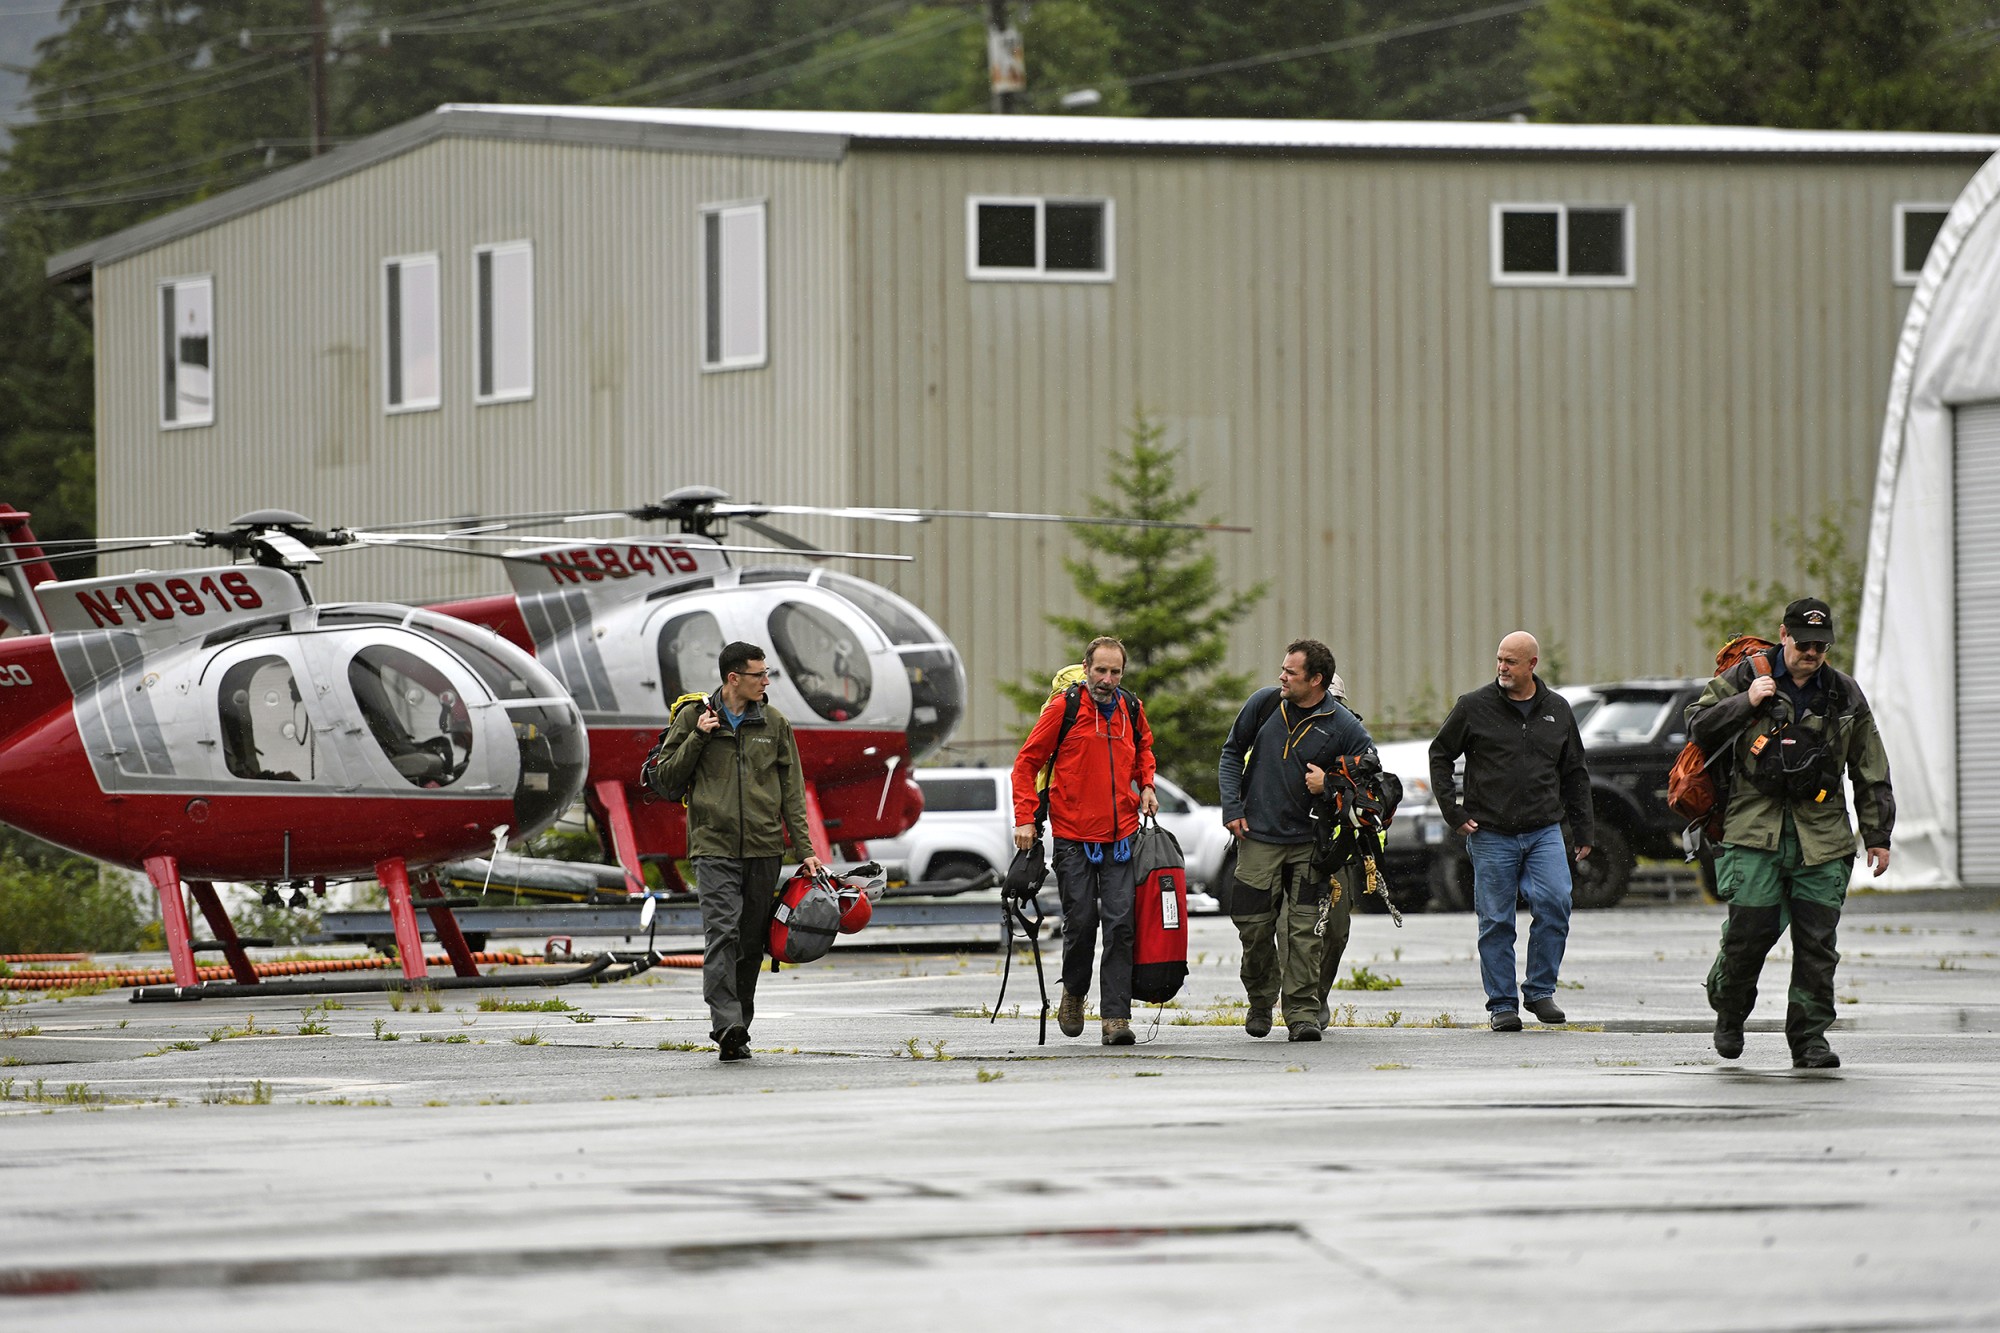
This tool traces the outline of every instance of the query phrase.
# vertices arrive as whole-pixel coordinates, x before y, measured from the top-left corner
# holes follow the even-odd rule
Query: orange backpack
[[[1720,842],[1726,811],[1726,795],[1707,769],[1735,743],[1735,733],[1710,755],[1691,739],[1685,744],[1668,775],[1667,793],[1669,807],[1689,821],[1690,832],[1698,825],[1709,842]],[[1756,675],[1769,676],[1772,669],[1766,652],[1777,645],[1748,634],[1737,636],[1724,645],[1716,657],[1716,675],[1720,676],[1747,657],[1751,657]]]

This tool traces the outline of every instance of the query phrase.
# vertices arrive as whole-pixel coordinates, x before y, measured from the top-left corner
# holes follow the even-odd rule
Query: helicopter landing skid
[[[130,998],[133,1003],[167,1002],[335,994],[360,994],[389,991],[464,989],[484,987],[552,987],[587,982],[619,982],[635,977],[657,966],[665,955],[655,949],[638,952],[602,952],[579,967],[552,974],[539,969],[521,974],[419,978],[361,978],[351,977],[247,983],[218,981],[188,985],[160,985],[135,988]]]

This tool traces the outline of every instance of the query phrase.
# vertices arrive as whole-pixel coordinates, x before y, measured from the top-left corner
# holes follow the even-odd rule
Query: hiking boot
[[[1322,1040],[1322,1031],[1319,1025],[1309,1020],[1305,1020],[1288,1026],[1288,1042],[1318,1042]]]
[[[1059,1004],[1057,1015],[1060,1029],[1065,1036],[1074,1038],[1081,1035],[1085,1022],[1085,1000],[1083,996],[1069,993],[1066,989]]]
[[[1744,1049],[1744,1022],[1742,1018],[1718,1013],[1713,1036],[1714,1048],[1721,1057],[1727,1060],[1740,1059]]]
[[[1260,1006],[1252,1004],[1249,1008],[1244,1024],[1245,1033],[1254,1038],[1266,1037],[1272,1029],[1273,1013],[1271,1006]]]
[[[1795,1052],[1792,1061],[1794,1068],[1809,1069],[1831,1069],[1840,1067],[1841,1063],[1839,1056],[1823,1041],[1815,1041]]]
[[[1526,1007],[1542,1024],[1559,1025],[1566,1023],[1566,1014],[1556,1003],[1552,996],[1540,999],[1526,1001]]]
[[[752,1058],[749,1034],[746,1027],[740,1025],[727,1028],[719,1039],[719,1059],[724,1062],[744,1061]]]
[[[1136,1042],[1128,1019],[1107,1019],[1102,1022],[1101,1044],[1108,1046],[1129,1046]]]
[[[1496,1032],[1518,1032],[1522,1030],[1522,1024],[1518,1011],[1511,1009],[1492,1011],[1489,1021],[1491,1029]]]

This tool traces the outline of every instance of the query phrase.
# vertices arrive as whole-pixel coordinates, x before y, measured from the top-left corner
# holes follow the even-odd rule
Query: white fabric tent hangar
[[[2000,886],[2000,154],[1981,167],[1951,208],[1925,263],[1908,309],[1895,359],[1875,486],[1855,668],[1881,725],[1899,809],[1890,872],[1877,882],[1857,872],[1856,886],[1935,888]]]

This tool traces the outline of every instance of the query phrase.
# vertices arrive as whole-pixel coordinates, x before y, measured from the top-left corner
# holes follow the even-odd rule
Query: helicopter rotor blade
[[[112,546],[135,547],[148,545],[195,544],[199,539],[200,533],[185,533],[163,536],[147,537],[58,539],[52,540],[38,538],[32,541],[12,542],[0,538],[0,547],[8,547],[33,545],[49,551],[80,548],[86,550],[104,549]]]
[[[42,563],[56,563],[95,556],[154,549],[172,545],[195,546],[203,544],[198,537],[189,537],[154,539],[135,542],[100,545],[85,549],[0,560],[0,570]]]
[[[775,526],[747,516],[736,516],[731,520],[786,548],[808,554],[820,554],[823,548]]]
[[[474,558],[514,563],[525,563],[547,568],[582,574],[600,575],[603,571],[597,568],[574,565],[537,556],[480,551],[420,540],[370,541],[363,539],[350,546],[331,548],[335,551],[353,551],[370,547],[421,550]]]
[[[393,532],[442,529],[458,532],[479,532],[504,529],[511,526],[528,526],[563,521],[582,521],[586,518],[629,518],[629,513],[619,511],[608,514],[594,514],[577,517],[579,510],[541,511],[484,516],[472,514],[395,523],[371,524],[369,530],[379,532]]]
[[[860,506],[825,506],[774,504],[742,504],[725,502],[712,505],[709,511],[719,517],[747,523],[750,519],[771,514],[785,514],[873,520],[906,523],[921,523],[927,521],[931,511],[895,509]]]
[[[718,543],[707,541],[689,542],[676,538],[565,538],[525,536],[506,537],[480,534],[399,534],[349,530],[351,536],[360,544],[371,545],[420,547],[423,542],[452,541],[541,546],[553,548],[572,547],[585,540],[593,545],[620,548],[674,547],[691,551],[717,550],[741,554],[800,555],[797,549]],[[904,563],[912,562],[915,557],[893,553],[819,550],[815,547],[815,556]]]
[[[851,514],[856,518],[880,517],[895,521],[923,521],[934,518],[979,519],[1018,522],[1037,522],[1094,526],[1113,526],[1210,532],[1251,533],[1253,529],[1247,526],[1216,523],[1202,523],[1103,516],[996,511],[893,508]]]

